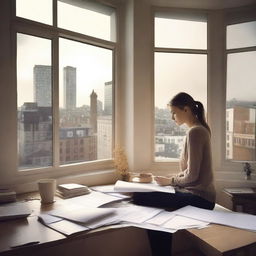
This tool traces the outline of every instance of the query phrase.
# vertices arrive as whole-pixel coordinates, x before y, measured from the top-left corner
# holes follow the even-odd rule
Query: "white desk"
[[[145,233],[145,230],[131,227],[124,228],[121,224],[117,229],[112,229],[113,226],[101,228],[80,234],[73,237],[67,237],[57,232],[46,227],[37,221],[37,214],[50,210],[56,209],[64,204],[66,200],[58,199],[54,204],[41,206],[39,200],[30,201],[29,204],[34,213],[26,219],[8,220],[10,221],[0,222],[0,256],[7,256],[54,255],[68,256],[73,255],[79,256],[85,254],[85,250],[93,250],[88,248],[93,245],[94,250],[101,250],[102,254],[99,251],[97,254],[91,253],[86,255],[104,255],[104,249],[113,253],[107,255],[120,255],[124,256],[128,255],[137,256],[150,255],[149,247]],[[192,229],[179,231],[173,235],[175,236],[182,234],[181,238],[190,239],[192,247],[196,248],[208,256],[227,256],[232,255],[256,256],[256,233],[224,226],[211,224],[209,227],[202,229]],[[32,246],[13,249],[10,248],[11,244],[22,243],[26,241],[39,241],[40,243]],[[183,244],[184,240],[179,242]],[[72,252],[76,252],[74,255]]]

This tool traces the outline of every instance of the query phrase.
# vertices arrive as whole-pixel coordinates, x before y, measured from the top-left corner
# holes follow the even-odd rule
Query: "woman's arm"
[[[207,131],[203,129],[205,128],[199,127],[195,127],[190,130],[187,137],[187,167],[183,172],[176,175],[174,177],[172,184],[184,187],[185,186],[190,186],[196,183],[200,174],[200,168],[203,158],[203,150],[205,142],[205,140],[208,136]]]

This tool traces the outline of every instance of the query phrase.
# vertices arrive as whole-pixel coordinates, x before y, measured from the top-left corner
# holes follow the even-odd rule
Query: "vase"
[[[123,181],[127,181],[127,183],[130,179],[130,174],[128,173],[126,174],[120,174],[120,178],[119,179]]]

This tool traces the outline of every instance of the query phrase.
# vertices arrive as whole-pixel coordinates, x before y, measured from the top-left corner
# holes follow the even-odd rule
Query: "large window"
[[[184,126],[179,127],[171,119],[171,115],[167,105],[173,96],[180,92],[187,92],[196,100],[202,102],[206,109],[207,103],[207,26],[206,17],[196,15],[187,17],[176,13],[170,14],[157,13],[155,19],[155,53],[154,57],[155,65],[154,69],[155,105],[155,161],[163,162],[170,161],[176,161],[179,159],[187,128]]]
[[[226,159],[236,161],[256,161],[255,140],[256,130],[255,132],[256,114],[256,95],[255,91],[256,85],[256,76],[255,72],[256,60],[256,21],[251,21],[249,22],[227,25],[226,34],[227,68],[226,117]]]
[[[24,168],[46,167],[53,165],[52,158],[53,153],[52,144],[52,75],[51,52],[51,40],[41,38],[33,36],[17,33],[17,82],[18,116],[18,139],[19,167]]]
[[[114,72],[115,27],[115,10],[111,7],[89,1],[80,1],[56,0],[38,1],[34,9],[34,1],[27,1],[16,0],[16,16],[20,18],[16,33],[17,43],[17,100],[18,124],[17,128],[18,140],[18,166],[20,170],[67,165],[73,163],[85,163],[90,161],[112,159],[113,136],[114,82],[113,76]],[[37,8],[41,10],[40,15],[36,15]],[[47,32],[44,31],[47,25]]]

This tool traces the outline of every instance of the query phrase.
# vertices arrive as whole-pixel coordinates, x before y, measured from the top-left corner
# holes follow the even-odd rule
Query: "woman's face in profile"
[[[185,123],[185,113],[186,113],[184,109],[181,109],[175,106],[170,106],[171,117],[176,123],[176,124],[180,126],[181,125]]]

